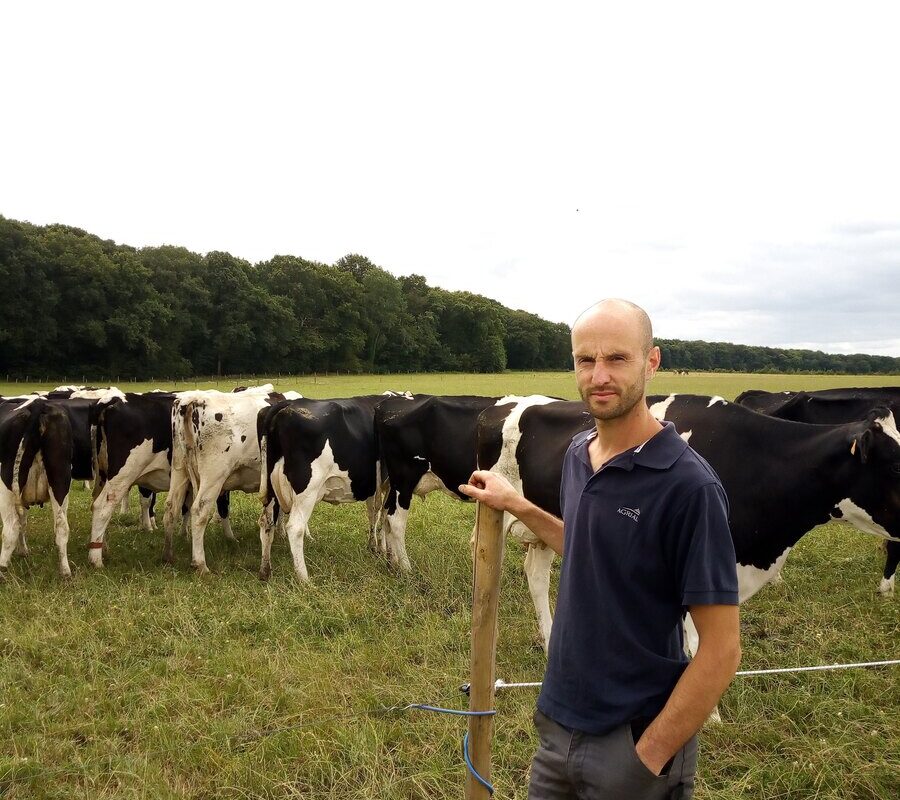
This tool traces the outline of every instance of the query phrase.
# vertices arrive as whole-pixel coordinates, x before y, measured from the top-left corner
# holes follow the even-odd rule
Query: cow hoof
[[[0,584],[7,582],[6,573],[7,572],[6,568],[0,568]]]
[[[258,576],[261,581],[268,581],[271,575],[272,570],[270,565],[266,565],[259,569]]]
[[[193,565],[196,575],[201,577],[205,576],[210,575],[210,571],[208,567],[204,564],[200,565]]]

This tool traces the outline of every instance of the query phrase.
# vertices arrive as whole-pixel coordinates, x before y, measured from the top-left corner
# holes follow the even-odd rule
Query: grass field
[[[306,553],[312,585],[300,587],[293,579],[287,542],[279,536],[273,547],[273,579],[258,582],[257,500],[235,494],[231,510],[238,543],[224,541],[214,523],[206,540],[212,575],[200,580],[191,573],[187,540],[176,541],[176,567],[161,565],[162,533],[146,534],[136,526],[136,504],[109,527],[110,560],[102,572],[88,570],[85,546],[90,525],[88,492],[76,486],[70,505],[72,582],[63,586],[57,577],[47,508],[29,511],[30,559],[14,559],[1,595],[0,797],[14,798],[460,798],[465,771],[459,751],[465,720],[416,711],[379,712],[374,709],[423,701],[465,708],[458,686],[468,678],[471,571],[468,546],[474,507],[433,495],[414,504],[407,540],[414,573],[399,577],[366,549],[365,514],[361,505],[317,508]],[[900,668],[736,679],[721,703],[724,722],[703,733],[698,798],[878,798],[894,800],[900,795]],[[832,523],[809,534],[786,562],[783,585],[768,587],[742,609],[743,669],[900,658],[900,602],[875,596],[882,555],[873,538]],[[393,388],[449,394],[542,393],[574,398],[574,382],[569,374],[513,374],[483,376],[419,375],[286,379],[275,383],[310,396],[344,396]],[[508,544],[501,595],[498,675],[507,680],[540,680],[544,662],[517,546]],[[497,797],[525,798],[528,765],[536,743],[531,720],[536,693],[524,689],[499,695],[493,763]],[[675,375],[659,374],[651,390],[734,396],[745,388],[789,389],[857,385],[900,385],[900,377]],[[6,384],[0,394],[37,387]]]

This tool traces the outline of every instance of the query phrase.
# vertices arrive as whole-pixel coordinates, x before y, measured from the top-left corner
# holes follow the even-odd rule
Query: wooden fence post
[[[476,530],[474,552],[473,600],[472,619],[469,711],[484,711],[493,709],[495,686],[495,662],[498,627],[498,609],[500,581],[504,548],[503,513],[478,503],[476,510]],[[493,731],[493,716],[470,716],[468,742],[470,759],[474,768],[486,781],[490,782],[491,766],[491,743]],[[465,796],[466,800],[487,800],[491,794],[471,773],[467,771]]]

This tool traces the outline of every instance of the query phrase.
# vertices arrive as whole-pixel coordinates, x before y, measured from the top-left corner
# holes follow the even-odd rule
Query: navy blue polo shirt
[[[727,500],[720,481],[708,463],[685,443],[670,422],[640,447],[618,455],[594,472],[587,449],[595,429],[575,436],[564,459],[560,494],[565,536],[557,604],[549,647],[548,665],[537,707],[559,724],[593,734],[604,734],[635,718],[653,718],[660,712],[689,661],[683,650],[682,617],[689,605],[739,603],[735,553],[727,521]]]

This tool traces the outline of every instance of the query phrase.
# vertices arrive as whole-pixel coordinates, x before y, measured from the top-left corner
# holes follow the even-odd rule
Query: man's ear
[[[874,436],[871,429],[867,429],[858,437],[854,439],[851,445],[851,455],[858,456],[862,464],[867,463]]]
[[[652,378],[660,366],[661,360],[661,352],[658,346],[653,346],[649,352],[647,358],[647,379]]]

